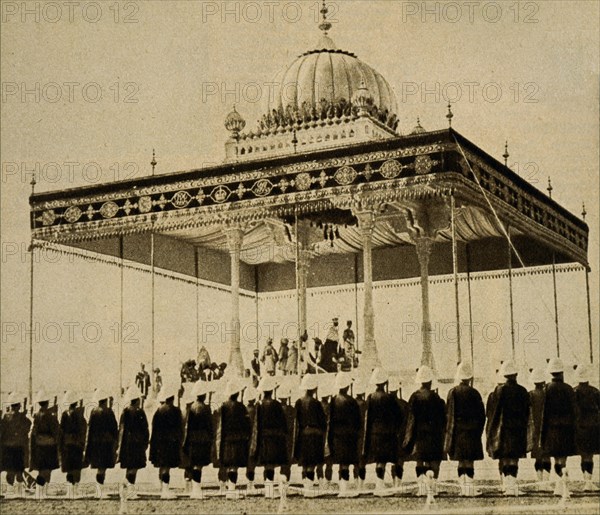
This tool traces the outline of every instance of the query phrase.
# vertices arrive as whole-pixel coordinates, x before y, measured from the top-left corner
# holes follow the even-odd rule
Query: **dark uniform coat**
[[[331,399],[329,407],[329,419],[328,440],[332,464],[349,465],[358,463],[358,449],[356,444],[359,435],[361,422],[360,409],[357,401],[346,393],[340,393]]]
[[[449,391],[447,399],[447,419],[444,452],[448,454],[451,460],[460,461],[474,461],[483,459],[482,435],[485,424],[485,408],[480,394],[475,388],[461,383]]]
[[[40,409],[34,416],[30,441],[30,470],[53,470],[59,467],[58,453],[59,425],[55,411],[51,409]]]
[[[87,429],[87,423],[84,417],[83,408],[69,408],[62,413],[60,424],[59,449],[61,466],[62,472],[68,472],[81,470],[84,466],[84,453]]]
[[[412,394],[409,400],[409,415],[404,443],[404,448],[412,460],[428,462],[433,461],[441,461],[444,457],[444,433],[446,424],[445,409],[445,403],[435,391],[424,388],[420,388]]]
[[[294,434],[294,457],[300,466],[315,466],[324,463],[325,443],[325,437],[327,426],[327,419],[321,402],[314,398],[306,395],[296,401],[295,408],[296,416]]]
[[[23,412],[14,412],[10,411],[2,417],[0,437],[1,456],[0,465],[0,471],[6,471],[23,472],[28,464],[29,458],[29,433],[31,426],[31,422]]]
[[[396,396],[395,398],[398,405],[401,419],[401,423],[398,428],[397,441],[397,456],[396,463],[400,463],[407,459],[408,456],[404,449],[404,441],[406,433],[407,424],[408,420],[409,406],[407,401],[401,399]]]
[[[88,427],[88,433],[85,454],[85,460],[92,468],[99,469],[114,468],[116,461],[116,451],[118,440],[118,427],[114,411],[109,407],[99,407],[93,409],[90,415]]]
[[[596,388],[586,383],[580,384],[574,389],[578,411],[578,416],[576,430],[576,441],[577,453],[581,455],[589,455],[600,454],[600,391]]]
[[[365,435],[366,414],[367,404],[365,399],[356,399],[359,407],[360,418],[360,422],[359,431],[357,437],[357,461],[356,465],[361,468],[366,466],[366,456],[364,455]]]
[[[368,396],[366,403],[364,453],[367,463],[396,463],[397,457],[397,436],[402,423],[399,405],[396,398],[392,395],[383,391],[376,391]]]
[[[531,410],[533,430],[532,446],[531,453],[531,458],[538,460],[544,460],[550,458],[543,450],[540,444],[542,419],[543,413],[545,394],[545,387],[540,388],[536,388],[530,391],[529,394],[531,406]]]
[[[149,442],[149,429],[147,417],[143,409],[139,406],[134,406],[130,404],[122,412],[119,423],[118,450],[118,460],[122,469],[140,469],[146,467],[146,453]]]
[[[517,459],[525,457],[528,450],[528,433],[530,420],[529,416],[530,408],[529,394],[525,388],[514,381],[509,381],[501,385],[498,385],[488,399],[489,417],[488,423],[487,446],[489,455],[494,459]],[[534,427],[531,422],[531,432]]]
[[[239,467],[246,467],[248,463],[249,453],[249,445],[251,434],[251,426],[248,412],[245,406],[237,400],[228,399],[222,405],[219,412],[216,441],[218,458],[221,466],[230,468]]]
[[[183,437],[183,423],[181,410],[176,406],[166,403],[162,403],[157,409],[152,420],[152,428],[149,457],[151,462],[155,467],[162,468],[176,468],[180,466],[181,459],[180,455]]]
[[[287,419],[283,407],[280,402],[274,399],[265,399],[256,405],[250,449],[250,454],[256,461],[259,466],[268,466],[275,467],[289,464],[288,447],[288,432]]]
[[[191,467],[203,467],[211,463],[211,451],[214,437],[213,418],[210,407],[206,404],[196,400],[191,405],[187,413],[185,423],[183,447],[183,451]]]
[[[546,454],[552,457],[564,457],[576,455],[575,440],[575,435],[577,416],[577,405],[574,391],[572,387],[559,378],[555,378],[547,385],[543,411],[541,433],[541,446]]]

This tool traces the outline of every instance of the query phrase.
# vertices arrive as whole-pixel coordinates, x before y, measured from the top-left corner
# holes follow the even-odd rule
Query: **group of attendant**
[[[580,455],[586,489],[596,489],[592,482],[593,455],[600,453],[600,391],[589,384],[591,368],[583,366],[577,368],[578,384],[574,389],[564,382],[564,367],[560,359],[553,359],[545,373],[533,370],[534,391],[529,392],[517,382],[517,368],[511,360],[503,363],[496,388],[489,395],[486,405],[473,385],[473,369],[467,362],[458,365],[457,382],[444,401],[433,387],[434,371],[423,365],[417,371],[418,388],[406,402],[401,396],[401,382],[377,367],[369,378],[342,371],[335,376],[335,392],[319,392],[319,374],[305,374],[301,383],[302,396],[291,406],[291,391],[279,391],[279,378],[269,375],[261,378],[257,389],[248,388],[244,379],[232,376],[226,382],[225,401],[213,412],[209,404],[216,382],[197,381],[192,388],[193,401],[181,409],[177,404],[178,388],[163,387],[150,425],[141,404],[140,389],[133,387],[127,390],[119,423],[105,393],[97,389],[93,400],[96,404],[87,421],[75,395],[68,391],[63,400],[65,411],[59,416],[44,391],[37,395],[38,410],[30,422],[18,398],[10,397],[10,410],[3,416],[0,428],[0,470],[6,471],[13,497],[23,497],[25,467],[36,471],[36,499],[45,498],[52,471],[60,467],[68,479],[67,498],[77,498],[82,468],[96,469],[97,497],[102,497],[106,470],[119,463],[126,475],[119,488],[129,497],[137,497],[134,486],[138,470],[145,468],[148,448],[150,462],[158,469],[162,499],[175,498],[170,486],[171,469],[184,468],[191,499],[203,499],[206,494],[202,480],[203,469],[210,464],[217,468],[221,493],[231,500],[239,497],[238,470],[245,467],[247,483],[245,495],[257,494],[254,484],[256,467],[263,467],[264,495],[272,499],[276,492],[275,471],[279,467],[278,485],[281,492],[288,488],[293,463],[302,467],[302,495],[315,498],[330,489],[334,465],[338,465],[339,497],[354,497],[365,492],[366,464],[375,463],[376,481],[373,495],[386,497],[400,491],[405,461],[416,461],[417,496],[435,492],[441,462],[446,458],[456,462],[461,496],[473,496],[481,494],[474,484],[474,462],[484,458],[483,435],[485,431],[488,455],[499,462],[503,493],[510,496],[518,495],[517,478],[519,460],[531,451],[540,485],[547,484],[553,458],[558,493],[567,457]],[[384,481],[386,466],[391,465],[392,486]],[[374,392],[366,395],[368,384]]]

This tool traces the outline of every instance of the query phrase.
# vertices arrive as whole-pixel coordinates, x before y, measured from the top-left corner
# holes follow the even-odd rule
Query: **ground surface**
[[[504,498],[499,491],[497,463],[488,459],[476,463],[476,483],[483,491],[483,497],[465,499],[457,496],[456,475],[456,463],[443,462],[440,474],[441,487],[435,504],[428,506],[425,499],[415,497],[415,480],[414,463],[405,464],[405,491],[389,498],[380,498],[367,494],[351,499],[337,499],[335,490],[326,496],[315,499],[305,499],[292,491],[285,503],[260,497],[249,497],[233,501],[213,496],[218,493],[216,471],[212,466],[205,469],[203,477],[211,497],[201,501],[192,501],[184,495],[185,484],[182,470],[172,471],[172,489],[179,495],[178,499],[168,501],[159,499],[158,475],[156,469],[149,467],[139,472],[137,489],[141,499],[127,501],[125,508],[129,514],[194,514],[203,513],[216,514],[309,513],[313,515],[321,513],[392,513],[399,514],[406,513],[475,514],[479,515],[496,514],[600,514],[600,493],[581,493],[582,476],[579,466],[579,458],[568,459],[569,488],[572,497],[564,504],[550,492],[533,491],[535,476],[531,459],[521,460],[519,478],[524,495],[517,498]],[[49,489],[50,500],[38,502],[32,496],[24,500],[0,499],[0,515],[43,514],[58,515],[81,514],[118,514],[123,507],[118,497],[118,483],[124,479],[124,472],[117,468],[108,471],[106,483],[103,490],[108,498],[101,500],[91,498],[95,494],[94,471],[87,469],[82,473],[81,494],[91,497],[78,500],[61,499],[66,490],[65,475],[54,471]],[[367,489],[373,489],[375,476],[371,465],[367,472]],[[298,468],[293,467],[292,484],[300,486],[301,481]],[[246,480],[242,468],[239,481],[241,492],[245,490]],[[262,485],[262,468],[256,471],[257,484]],[[598,485],[598,459],[596,458],[594,479]],[[5,477],[2,473],[2,493],[6,492]],[[334,481],[338,473],[334,468]]]

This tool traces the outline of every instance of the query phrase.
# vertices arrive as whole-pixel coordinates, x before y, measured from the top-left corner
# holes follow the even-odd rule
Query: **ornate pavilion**
[[[240,287],[259,293],[295,289],[300,335],[307,327],[307,288],[325,285],[335,275],[336,284],[356,280],[363,283],[361,365],[369,370],[379,363],[373,295],[374,279],[420,278],[422,363],[434,364],[429,292],[430,274],[453,274],[455,278],[480,271],[509,270],[520,267],[578,263],[587,268],[588,225],[507,167],[451,127],[452,113],[449,108],[447,129],[427,131],[419,124],[407,135],[398,131],[398,108],[393,89],[384,78],[352,53],[338,49],[327,34],[330,27],[324,7],[321,38],[316,46],[295,59],[286,70],[277,100],[254,129],[246,131],[246,122],[234,107],[224,122],[231,135],[225,145],[225,160],[221,165],[33,195],[30,200],[32,236],[37,245],[59,244],[132,260],[193,277],[214,280],[229,286],[232,330],[229,346],[230,364],[240,372],[244,367],[240,345]],[[384,278],[373,263],[386,263]],[[451,310],[459,313],[457,294]],[[458,333],[457,361],[462,357]],[[158,250],[168,244],[168,254]]]

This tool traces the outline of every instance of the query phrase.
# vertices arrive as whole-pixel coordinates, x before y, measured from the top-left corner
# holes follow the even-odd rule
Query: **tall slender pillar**
[[[429,309],[429,263],[433,242],[432,238],[420,237],[415,242],[417,255],[420,267],[420,274],[422,309],[422,346],[421,365],[427,365],[434,369],[434,361],[432,347],[432,332]]]
[[[376,367],[380,366],[380,362],[375,341],[375,317],[373,303],[372,257],[372,238],[376,215],[374,210],[366,210],[355,214],[359,221],[359,227],[361,235],[363,251],[364,296],[363,318],[364,332],[364,340],[360,365],[364,370],[370,370]]]
[[[238,226],[231,226],[224,230],[227,240],[228,249],[230,254],[231,266],[231,319],[230,346],[228,366],[238,375],[243,375],[244,367],[240,344],[240,304],[239,299],[240,277],[240,258],[244,232],[242,228]]]
[[[310,268],[311,252],[307,249],[300,248],[298,252],[298,308],[299,336],[302,336],[307,329],[307,294],[308,276],[309,266]]]

